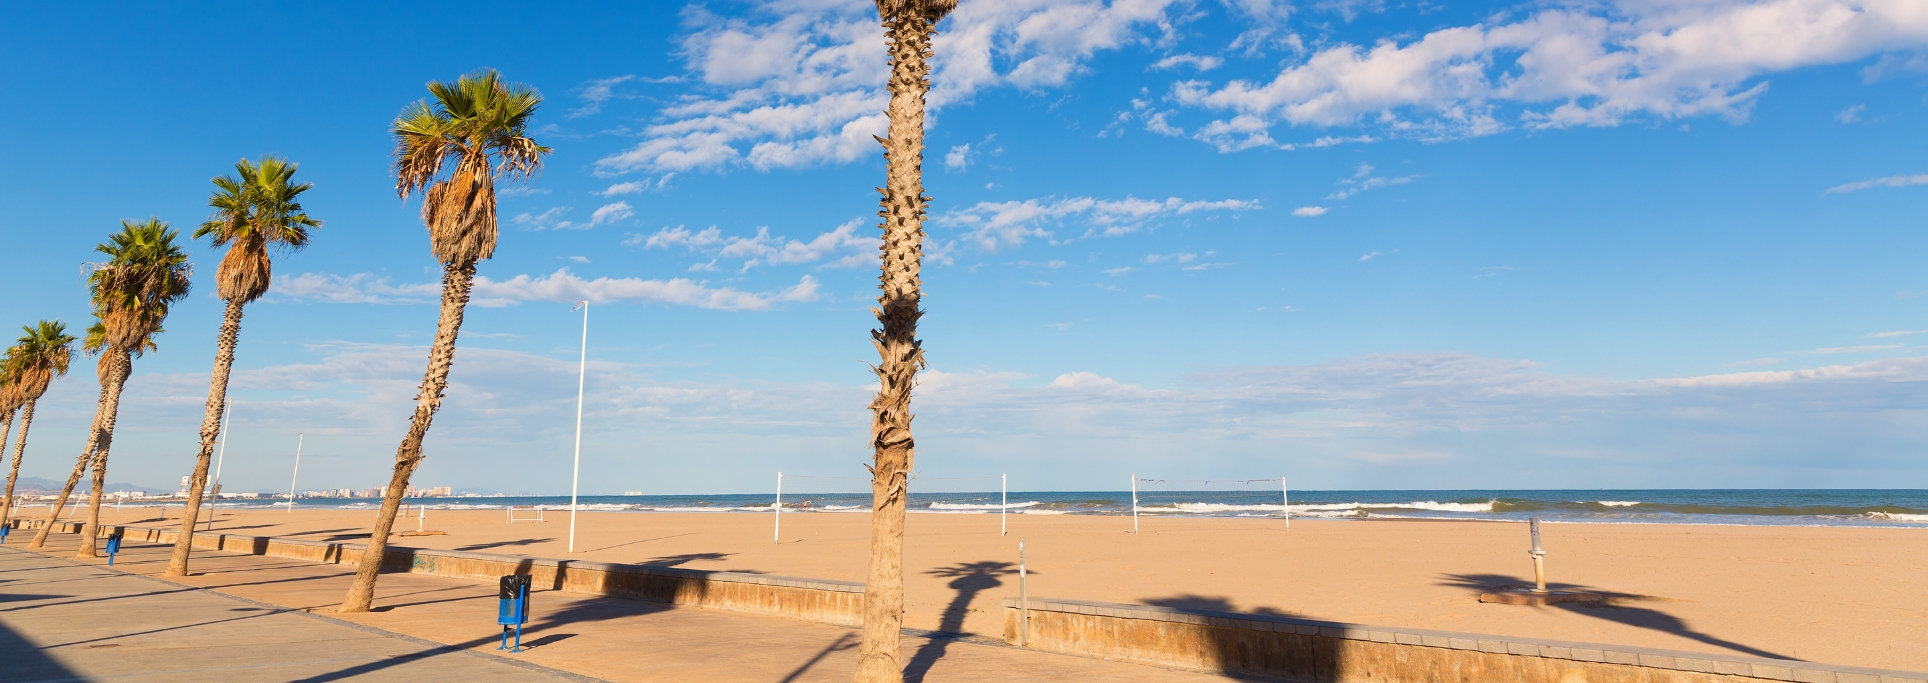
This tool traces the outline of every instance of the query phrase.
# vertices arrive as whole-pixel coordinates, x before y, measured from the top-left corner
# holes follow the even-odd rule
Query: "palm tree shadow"
[[[904,674],[905,680],[912,683],[922,682],[934,663],[943,657],[950,644],[962,633],[963,622],[972,601],[982,591],[1003,585],[998,575],[1015,573],[1015,563],[999,561],[980,561],[957,564],[927,572],[929,575],[952,578],[948,586],[957,591],[943,613],[939,627],[907,662]]]
[[[1201,630],[1197,643],[1209,668],[1236,680],[1337,681],[1342,670],[1342,654],[1332,639],[1295,634],[1290,631],[1266,631],[1243,628],[1210,626]],[[1187,594],[1141,599],[1143,604],[1174,609],[1185,614],[1230,619],[1277,618],[1304,621],[1305,616],[1269,607],[1241,610],[1229,597]]]
[[[1759,657],[1798,661],[1802,660],[1734,642],[1693,629],[1685,620],[1655,609],[1629,605],[1629,601],[1646,599],[1650,596],[1612,591],[1578,584],[1548,582],[1548,590],[1567,590],[1596,593],[1609,597],[1607,603],[1561,603],[1547,607],[1572,613],[1680,636],[1706,644]],[[1438,585],[1461,588],[1479,593],[1508,588],[1528,587],[1532,584],[1517,577],[1497,574],[1446,574]]]

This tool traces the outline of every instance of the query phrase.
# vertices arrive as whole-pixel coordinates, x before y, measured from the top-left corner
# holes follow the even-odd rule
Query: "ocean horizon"
[[[1201,487],[1182,489],[1139,489],[1135,509],[1140,516],[1188,517],[1300,518],[1343,520],[1412,519],[1480,521],[1523,521],[1530,518],[1569,523],[1891,527],[1928,529],[1928,489],[1603,489],[1295,490]],[[912,490],[910,512],[922,514],[977,514],[1130,516],[1134,511],[1132,491],[969,491],[937,492]],[[648,513],[652,512],[771,513],[776,505],[775,492],[758,493],[595,495],[578,496],[580,511]],[[496,509],[531,506],[552,511],[569,509],[569,495],[494,495],[407,498],[407,503],[434,509]],[[784,491],[782,513],[843,513],[869,510],[869,493],[844,487],[830,491]],[[295,507],[311,509],[374,509],[380,499],[302,497]],[[286,506],[285,493],[279,499],[223,500],[217,507],[242,509]],[[128,501],[126,507],[155,507],[170,504],[162,501]]]

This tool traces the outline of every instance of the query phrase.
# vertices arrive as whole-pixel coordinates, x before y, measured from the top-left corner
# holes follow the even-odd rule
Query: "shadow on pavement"
[[[4,674],[0,676],[7,680],[28,681],[71,680],[85,680],[78,672],[72,671],[44,653],[42,649],[8,627],[4,622],[0,622],[0,653],[4,653]]]

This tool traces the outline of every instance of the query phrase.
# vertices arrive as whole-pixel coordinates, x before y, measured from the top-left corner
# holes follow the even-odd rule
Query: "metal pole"
[[[1006,521],[1006,517],[1008,512],[1008,474],[1001,474],[1001,496],[1000,517],[1001,535],[1008,535],[1008,526]]]
[[[568,550],[569,554],[574,552],[579,475],[580,471],[580,455],[584,393],[584,387],[586,380],[586,342],[589,301],[580,301],[580,307],[583,311],[582,343],[579,364],[579,378],[578,409],[576,417],[576,426],[574,468],[572,474],[571,509]]]
[[[1137,480],[1134,473],[1132,476],[1131,488],[1132,504],[1132,512],[1134,527],[1133,532],[1137,533],[1139,530],[1138,509]]]
[[[773,511],[775,515],[775,520],[773,534],[773,543],[780,543],[780,518],[781,496],[782,472],[777,472],[776,499],[773,505]]]
[[[1281,481],[1282,495],[1284,510],[1284,515],[1287,529],[1290,525],[1289,492],[1286,477],[1282,476]]]
[[[294,467],[294,472],[291,478],[291,486],[288,503],[288,510],[291,515],[294,505],[296,484],[298,477],[299,460],[305,435],[306,434],[298,433],[298,444]]]
[[[222,466],[224,462],[225,446],[225,440],[231,419],[231,400],[224,402],[219,451],[218,452],[214,485],[218,486],[221,479]]]
[[[1025,540],[1020,538],[1020,621],[1019,646],[1023,648],[1028,642],[1028,588],[1025,553]]]

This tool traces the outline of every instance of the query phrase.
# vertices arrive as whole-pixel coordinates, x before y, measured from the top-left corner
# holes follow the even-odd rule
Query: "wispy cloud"
[[[733,311],[764,311],[779,303],[811,301],[818,299],[819,282],[806,274],[796,285],[775,292],[753,293],[726,287],[710,287],[701,282],[680,278],[665,280],[603,277],[585,280],[563,269],[544,276],[519,275],[501,282],[481,275],[476,277],[471,300],[478,306],[499,307],[527,301],[558,301],[587,300],[599,303],[618,301],[678,305]],[[384,304],[427,303],[439,298],[440,283],[389,285],[388,278],[366,273],[347,275],[305,273],[300,275],[278,277],[271,292],[277,301],[311,301],[327,303],[380,303]]]
[[[856,234],[865,221],[853,220],[806,241],[772,235],[767,227],[760,227],[754,236],[725,236],[714,226],[698,231],[691,231],[685,227],[663,228],[651,235],[632,234],[623,244],[647,249],[677,247],[712,254],[720,258],[741,261],[741,271],[767,264],[792,265],[818,263],[824,268],[850,267],[871,263],[880,242],[879,238]],[[692,266],[692,271],[713,269],[713,262],[700,268]]]
[[[1826,190],[1825,194],[1845,193],[1875,188],[1896,188],[1928,184],[1928,174],[1898,175],[1853,182],[1835,186]]]
[[[1163,58],[1151,65],[1150,70],[1168,70],[1183,66],[1188,66],[1198,71],[1207,71],[1218,67],[1224,63],[1222,58],[1211,56],[1203,56],[1185,53],[1172,55]]]
[[[576,109],[570,111],[568,118],[574,119],[599,113],[603,104],[614,96],[614,86],[636,78],[632,75],[624,75],[592,81],[577,90],[577,94],[585,103]]]
[[[1383,187],[1407,184],[1417,179],[1417,175],[1395,177],[1373,176],[1376,167],[1361,162],[1353,176],[1341,179],[1336,183],[1342,187],[1339,191],[1327,196],[1327,199],[1342,200],[1366,191]]]
[[[1872,333],[1863,336],[1863,338],[1890,338],[1910,336],[1919,334],[1928,333],[1928,330],[1902,330],[1898,331],[1887,331]]]
[[[1120,236],[1147,229],[1161,220],[1198,213],[1236,213],[1262,209],[1259,201],[1233,199],[1210,201],[1189,200],[1173,197],[1163,201],[1128,198],[1120,200],[1101,200],[1089,197],[1052,198],[983,203],[937,215],[933,220],[937,225],[965,230],[963,239],[986,251],[994,252],[1003,247],[1016,246],[1031,238],[1041,238],[1057,245],[1071,240],[1057,237],[1051,227],[1081,224],[1086,228],[1080,238]]]
[[[1903,345],[1887,344],[1885,345],[1866,345],[1839,347],[1828,347],[1813,349],[1809,353],[1826,355],[1831,354],[1856,353],[1863,353],[1890,350],[1902,348]]]
[[[1314,217],[1322,215],[1328,212],[1328,208],[1321,206],[1303,206],[1297,208],[1292,211],[1292,215],[1298,217]]]

